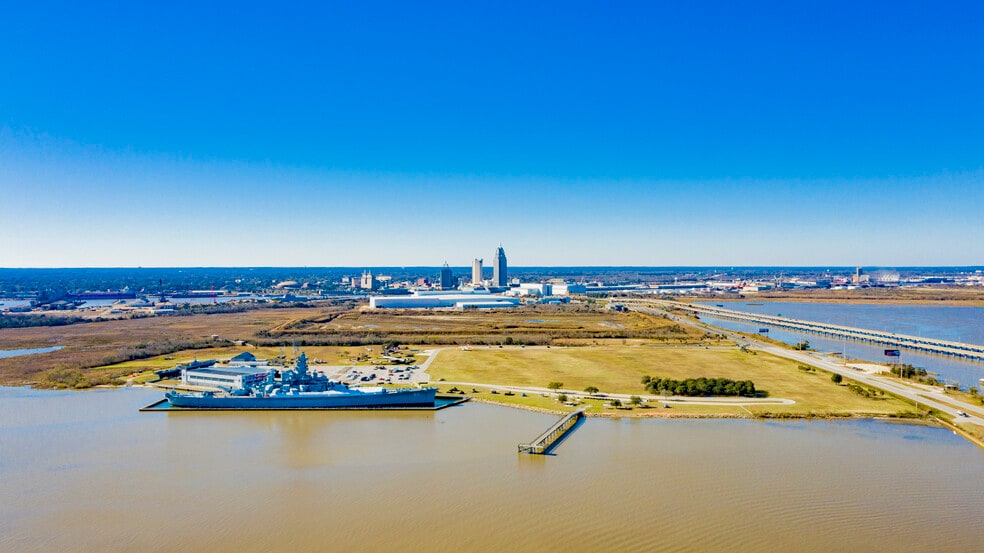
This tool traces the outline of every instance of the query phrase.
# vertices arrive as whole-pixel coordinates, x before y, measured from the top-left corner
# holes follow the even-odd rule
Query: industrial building
[[[552,286],[552,294],[558,296],[569,295],[586,294],[588,288],[583,284],[566,284],[554,283]]]
[[[370,309],[378,309],[451,308],[463,309],[476,308],[509,308],[517,306],[520,302],[517,298],[495,295],[483,290],[470,292],[439,293],[420,291],[414,291],[412,295],[395,297],[375,296],[370,297]]]
[[[553,295],[553,286],[549,283],[521,283],[516,287],[510,288],[506,293],[507,295],[518,296],[548,296]]]

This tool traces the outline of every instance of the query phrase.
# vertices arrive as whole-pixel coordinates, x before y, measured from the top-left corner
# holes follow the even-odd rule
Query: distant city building
[[[360,288],[367,290],[375,290],[378,286],[378,281],[369,270],[362,273],[360,284]]]
[[[852,284],[858,285],[868,283],[870,280],[870,276],[865,274],[862,267],[858,266],[855,273],[852,278]]]
[[[452,272],[446,261],[441,269],[440,278],[440,285],[443,290],[449,290],[455,288],[455,285]]]
[[[475,258],[473,262],[472,267],[472,284],[477,286],[482,283],[483,279],[483,259],[479,259]]]
[[[516,287],[512,287],[504,293],[511,296],[547,296],[552,295],[552,284],[546,283],[521,283]]]
[[[508,286],[507,266],[507,259],[503,247],[500,245],[495,253],[493,269],[493,285],[497,287],[504,287]]]
[[[551,290],[553,295],[566,295],[585,294],[587,290],[587,286],[580,284],[554,283]]]

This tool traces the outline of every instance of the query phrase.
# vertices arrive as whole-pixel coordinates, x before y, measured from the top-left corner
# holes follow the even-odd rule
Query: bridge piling
[[[984,346],[972,344],[898,334],[888,332],[857,328],[818,322],[793,319],[779,316],[773,316],[679,302],[661,301],[665,306],[684,310],[696,314],[702,314],[720,318],[765,325],[807,333],[812,333],[899,348],[951,356],[962,358],[984,361]]]

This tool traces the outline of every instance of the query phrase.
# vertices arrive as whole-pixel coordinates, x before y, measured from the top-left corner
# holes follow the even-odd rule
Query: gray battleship
[[[308,368],[306,355],[302,352],[293,368],[284,370],[279,381],[275,380],[274,370],[269,371],[266,381],[238,390],[223,389],[219,392],[179,392],[172,390],[164,394],[171,407],[205,409],[274,409],[337,409],[360,408],[434,407],[437,388],[432,387],[393,389],[378,387],[361,387],[351,388],[320,373],[311,373]]]

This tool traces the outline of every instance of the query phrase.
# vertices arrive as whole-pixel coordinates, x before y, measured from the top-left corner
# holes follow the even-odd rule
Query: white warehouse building
[[[270,367],[262,368],[262,366],[217,366],[213,366],[191,369],[187,369],[182,372],[182,384],[187,385],[217,388],[222,387],[233,389],[241,389],[266,381]]]
[[[186,385],[216,388],[221,387],[232,389],[243,389],[265,381],[273,368],[266,360],[257,360],[255,356],[248,352],[243,352],[221,365],[214,360],[200,362],[194,361],[185,366],[181,373],[182,384]]]
[[[419,292],[415,291],[411,296],[370,296],[370,309],[377,309],[452,308],[464,309],[473,308],[509,308],[519,305],[519,299],[491,294],[483,289],[483,291],[448,293]]]

